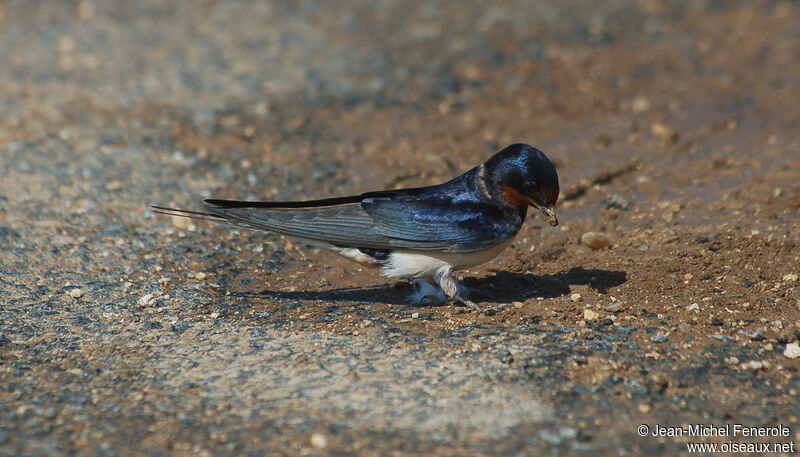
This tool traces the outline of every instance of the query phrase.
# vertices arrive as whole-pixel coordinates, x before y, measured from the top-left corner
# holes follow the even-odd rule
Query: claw
[[[465,290],[460,285],[451,269],[446,269],[437,274],[435,278],[441,288],[448,297],[454,299],[463,305],[472,310],[489,316],[493,315],[509,306],[508,304],[504,304],[493,307],[483,307],[475,303],[464,296],[462,291]]]

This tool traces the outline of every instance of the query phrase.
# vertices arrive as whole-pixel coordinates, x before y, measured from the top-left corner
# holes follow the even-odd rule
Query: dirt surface
[[[220,2],[83,2],[0,2],[0,391],[0,455],[673,455],[686,453],[686,442],[800,444],[800,347],[800,51],[800,6],[795,2],[492,2]],[[491,263],[461,273],[476,302],[515,304],[494,317],[458,312],[458,306],[414,307],[405,303],[411,284],[390,282],[363,266],[273,235],[153,215],[148,203],[196,208],[200,198],[306,199],[442,182],[470,168],[507,144],[522,141],[538,146],[556,163],[562,188],[557,229],[538,217],[529,220],[512,246]],[[640,426],[785,426],[782,437],[640,437]],[[592,250],[579,242],[586,232],[601,232],[610,238],[610,249]]]

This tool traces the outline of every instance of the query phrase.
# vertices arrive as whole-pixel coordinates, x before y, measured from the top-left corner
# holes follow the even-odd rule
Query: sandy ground
[[[0,1],[0,385],[0,455],[674,455],[686,452],[686,442],[800,444],[800,347],[800,34],[797,2],[492,2],[228,2],[28,2]],[[307,199],[442,182],[481,162],[498,149],[518,140],[539,146],[557,165],[562,187],[558,227],[530,218],[512,247],[491,263],[462,273],[476,301],[516,304],[495,316],[455,313],[457,306],[413,307],[404,302],[412,285],[391,282],[360,265],[273,235],[155,216],[149,203],[196,208],[200,198]],[[640,437],[640,426],[785,426],[780,437]],[[589,230],[607,234],[611,248],[593,251],[579,242]]]

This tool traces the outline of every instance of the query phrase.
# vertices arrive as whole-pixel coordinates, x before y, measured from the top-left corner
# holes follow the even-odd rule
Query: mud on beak
[[[558,226],[558,220],[555,212],[552,208],[545,206],[541,205],[533,200],[531,198],[529,201],[531,206],[532,206],[538,210],[544,215],[548,218],[549,224],[552,226]]]

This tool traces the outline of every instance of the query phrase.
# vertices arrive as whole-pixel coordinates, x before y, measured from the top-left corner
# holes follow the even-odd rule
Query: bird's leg
[[[466,298],[459,289],[459,286],[457,278],[451,269],[448,268],[436,274],[435,279],[447,296],[458,301],[467,307],[475,311],[489,315],[493,315],[498,311],[503,309],[506,306],[490,307],[483,307]]]

